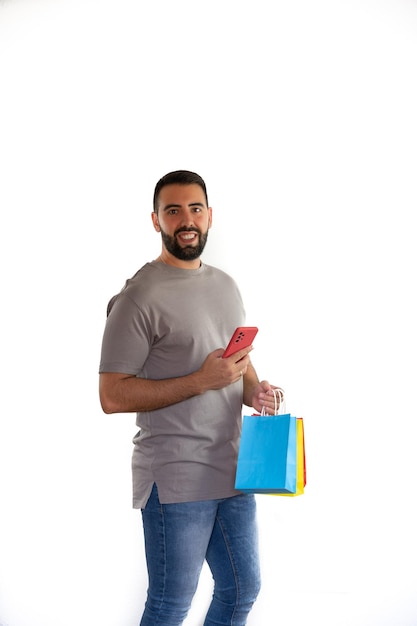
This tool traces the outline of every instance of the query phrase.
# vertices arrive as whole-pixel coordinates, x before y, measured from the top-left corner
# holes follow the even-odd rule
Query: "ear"
[[[153,211],[151,215],[152,219],[153,225],[156,232],[160,232],[161,230],[159,224],[158,215],[154,212]]]
[[[209,217],[208,228],[210,229],[212,225],[212,207],[208,207]]]

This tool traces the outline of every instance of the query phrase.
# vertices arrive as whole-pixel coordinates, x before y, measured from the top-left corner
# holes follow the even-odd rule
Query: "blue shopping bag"
[[[297,436],[296,417],[287,413],[279,415],[247,415],[243,417],[242,430],[237,465],[235,488],[240,491],[248,493],[281,494],[295,494],[297,490]]]

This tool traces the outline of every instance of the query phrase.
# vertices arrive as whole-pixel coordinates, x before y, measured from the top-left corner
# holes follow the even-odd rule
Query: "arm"
[[[105,413],[115,413],[145,411],[150,411],[177,403],[207,391],[204,382],[197,372],[186,376],[160,380],[150,380],[130,375],[117,373],[100,373],[99,390],[101,406]]]
[[[246,348],[227,358],[222,359],[223,349],[216,350],[209,354],[199,370],[185,376],[159,380],[150,380],[127,374],[106,372],[100,374],[99,391],[101,405],[105,413],[139,412],[156,410],[204,393],[210,390],[220,389],[238,381],[241,376],[241,372],[245,372],[250,362],[248,354],[251,348]]]

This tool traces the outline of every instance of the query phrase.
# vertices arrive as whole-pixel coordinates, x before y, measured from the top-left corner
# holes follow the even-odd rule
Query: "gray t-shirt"
[[[103,338],[100,372],[114,372],[130,374],[150,379],[162,379],[186,375],[199,369],[208,354],[214,350],[226,347],[234,328],[244,324],[245,313],[238,287],[231,277],[219,269],[203,264],[196,270],[181,269],[154,261],[145,265],[130,279],[117,297],[112,300]],[[220,390],[211,391],[159,410],[138,413],[136,422],[140,429],[135,438],[132,463],[133,479],[133,508],[142,508],[146,505],[153,483],[157,484],[161,503],[182,502],[230,497],[238,493],[234,488],[237,453],[241,427],[243,384],[241,380]]]

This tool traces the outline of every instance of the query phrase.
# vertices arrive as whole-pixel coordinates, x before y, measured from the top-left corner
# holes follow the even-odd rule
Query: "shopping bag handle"
[[[277,415],[282,414],[286,414],[286,403],[285,399],[284,390],[279,387],[275,389],[272,389],[274,397],[274,414]],[[260,416],[266,416],[265,407],[262,407]],[[279,397],[279,403],[278,405],[277,394]]]

